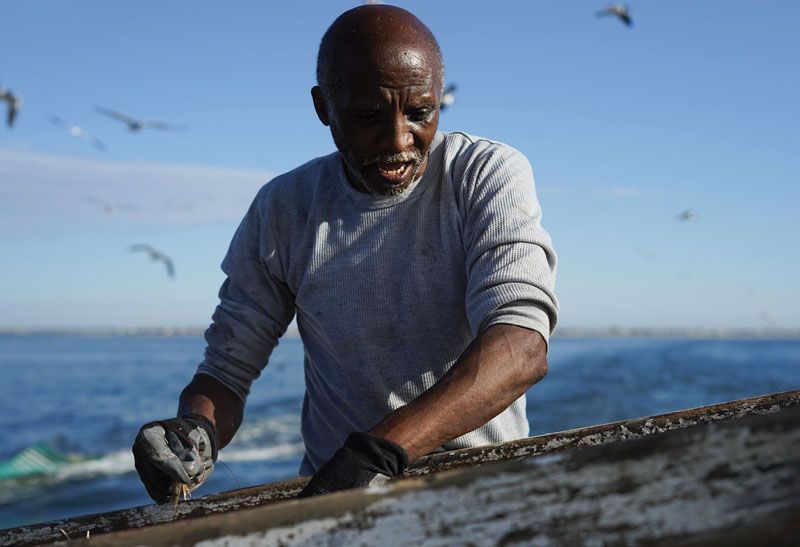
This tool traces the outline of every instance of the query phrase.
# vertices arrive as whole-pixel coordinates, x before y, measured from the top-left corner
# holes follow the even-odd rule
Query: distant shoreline
[[[618,327],[599,328],[559,327],[553,335],[553,339],[584,338],[652,338],[675,339],[773,339],[800,339],[800,329],[796,328],[680,328]],[[118,336],[201,337],[207,327],[136,327],[104,328],[55,328],[0,328],[0,336],[40,336],[44,335],[65,336]],[[299,331],[292,324],[283,338],[299,338]]]

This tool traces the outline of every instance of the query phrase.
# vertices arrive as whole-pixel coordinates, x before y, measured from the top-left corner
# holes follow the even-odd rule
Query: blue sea
[[[151,503],[134,470],[129,446],[142,423],[175,415],[178,395],[193,373],[205,345],[202,337],[30,335],[0,337],[0,465],[27,448],[44,444],[77,459],[47,475],[0,481],[0,528],[119,509]],[[800,340],[711,340],[554,338],[551,342],[549,375],[527,394],[532,435],[699,406],[729,400],[800,388]],[[295,477],[303,451],[298,422],[303,393],[302,344],[298,339],[284,339],[275,351],[267,369],[255,385],[246,410],[245,422],[233,442],[221,454],[215,474],[194,495],[202,495]]]

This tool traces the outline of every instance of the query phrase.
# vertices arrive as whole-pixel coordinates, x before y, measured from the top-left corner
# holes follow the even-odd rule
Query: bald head
[[[431,31],[415,16],[409,12],[395,6],[370,4],[357,7],[345,12],[337,18],[325,33],[320,44],[317,62],[317,82],[325,94],[331,94],[336,88],[339,81],[347,71],[365,62],[379,66],[399,48],[427,57],[426,61],[437,68],[442,83],[444,67],[440,48]]]
[[[438,126],[443,71],[440,49],[430,30],[412,14],[397,7],[382,5],[364,5],[346,12],[337,18],[325,34],[320,45],[317,69],[318,85],[310,89],[315,109],[321,122],[329,127],[335,144],[339,151],[348,181],[358,191],[390,196],[404,192],[425,173],[429,154]]]

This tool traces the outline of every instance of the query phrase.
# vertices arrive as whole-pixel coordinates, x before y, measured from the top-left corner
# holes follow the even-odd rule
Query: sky
[[[603,0],[475,2],[396,1],[422,19],[438,37],[446,60],[446,80],[457,85],[456,103],[441,115],[440,129],[462,131],[506,142],[523,152],[532,163],[545,226],[553,238],[559,259],[556,291],[561,305],[559,324],[566,327],[800,328],[799,178],[800,78],[800,3],[793,1],[629,1],[633,26],[594,14],[607,5]],[[0,328],[204,326],[209,321],[223,277],[219,266],[236,227],[258,189],[274,176],[334,150],[328,129],[317,120],[310,98],[319,38],[339,13],[360,3],[334,0],[279,2],[0,0],[4,47],[0,49],[0,84],[21,95],[23,103],[13,128],[0,126]],[[140,118],[186,125],[185,130],[128,132],[121,122],[99,115],[94,104]],[[173,258],[177,276],[170,280],[163,265],[127,248],[134,243],[148,243]],[[107,145],[103,152],[49,122],[52,115],[82,127]],[[677,220],[689,208],[697,215],[694,221]]]

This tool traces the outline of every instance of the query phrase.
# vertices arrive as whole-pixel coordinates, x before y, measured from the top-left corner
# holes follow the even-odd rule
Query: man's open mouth
[[[376,164],[377,169],[382,178],[391,183],[397,184],[403,182],[408,174],[413,170],[413,162],[394,162],[392,163],[380,163]]]

